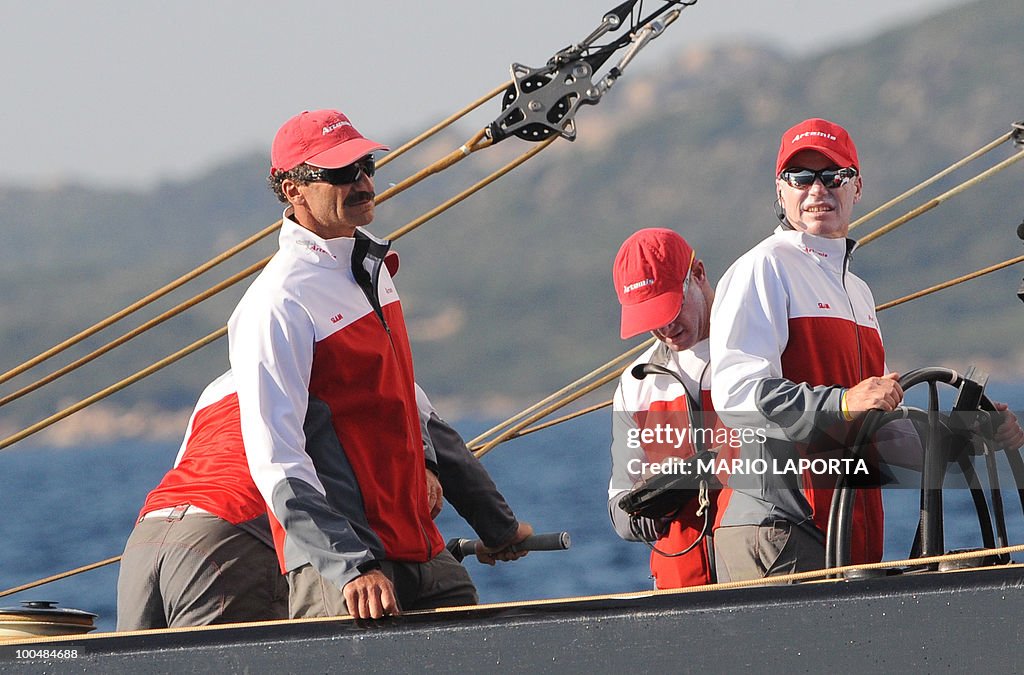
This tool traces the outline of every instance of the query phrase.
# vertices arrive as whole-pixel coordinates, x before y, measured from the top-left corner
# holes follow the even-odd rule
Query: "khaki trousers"
[[[186,513],[183,517],[146,519],[136,524],[127,542],[120,566],[117,599],[117,630],[122,631],[287,618],[287,583],[281,572],[274,550],[249,533],[214,515]]]
[[[718,527],[713,536],[716,567],[719,582],[740,581],[814,570],[824,568],[824,544],[803,529],[781,518],[758,525]]]

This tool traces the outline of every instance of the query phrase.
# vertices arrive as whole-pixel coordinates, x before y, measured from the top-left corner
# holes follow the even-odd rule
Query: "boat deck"
[[[848,672],[978,670],[1009,673],[1019,667],[1018,649],[1024,638],[1024,565],[991,568],[691,593],[632,594],[598,599],[548,601],[421,612],[375,622],[346,619],[323,619],[24,640],[0,644],[0,672],[23,672],[27,664],[58,663],[60,672],[240,672],[258,667],[260,671],[315,672],[354,670],[361,672],[476,672],[496,668],[503,672],[631,672],[637,668],[720,672],[751,668],[773,672],[837,671]],[[26,654],[75,650],[74,658],[16,658]]]

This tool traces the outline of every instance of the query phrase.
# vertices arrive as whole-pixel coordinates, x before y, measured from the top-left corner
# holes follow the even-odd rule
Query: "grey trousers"
[[[147,519],[137,523],[127,542],[120,566],[117,599],[117,631],[287,618],[287,582],[281,573],[274,550],[249,533],[213,515],[187,513],[184,517],[172,519],[160,518]]]
[[[451,606],[473,605],[478,603],[477,591],[466,569],[445,549],[433,559],[425,563],[412,563],[381,560],[381,571],[394,583],[400,608],[404,611]],[[288,573],[289,595],[289,616],[293,618],[338,616],[349,614],[341,589],[321,576],[311,565],[307,564]]]
[[[783,519],[778,519],[759,525],[718,527],[714,532],[714,546],[717,576],[720,583],[761,578],[820,569],[824,568],[824,544],[816,539],[813,535]]]

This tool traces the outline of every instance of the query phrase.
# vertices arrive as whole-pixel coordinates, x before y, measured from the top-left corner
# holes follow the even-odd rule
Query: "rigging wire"
[[[1010,131],[983,147],[915,186],[888,201],[852,222],[850,226],[851,230],[881,214],[890,208],[912,196],[963,166],[987,153],[1014,137],[1014,132]]]
[[[430,176],[449,168],[469,155],[492,145],[493,141],[486,137],[486,130],[480,130],[468,141],[459,148],[409,177],[379,193],[376,198],[376,204],[380,204],[412,187]]]
[[[616,380],[625,369],[625,365],[601,377],[577,391],[567,395],[562,400],[552,404],[527,417],[490,441],[475,447],[470,444],[470,448],[478,458],[483,456],[505,441],[511,438],[530,425],[540,420],[557,410],[608,383]]]
[[[0,407],[34,391],[85,365],[106,353],[170,319],[197,305],[201,302],[232,286],[262,269],[269,262],[270,256],[255,263],[209,289],[170,309],[80,358],[36,381],[0,398]]]
[[[382,167],[436,134],[495,97],[501,94],[512,84],[510,80],[473,102],[454,114],[446,118],[404,144],[388,153],[376,163],[377,168]]]
[[[31,582],[0,591],[0,598],[9,595],[61,580],[69,577],[116,563],[120,561],[122,556],[118,555],[107,559],[86,565]]]
[[[279,230],[283,221],[279,219],[274,223],[169,283],[62,342],[0,375],[0,384],[9,380],[44,362],[170,293],[218,265],[231,258]],[[383,157],[376,165],[381,167],[427,140],[507,89],[508,82],[486,94]],[[208,293],[203,299],[210,297],[213,293]],[[264,266],[270,257],[263,260]],[[7,398],[0,405],[7,403]],[[10,400],[19,397],[14,395]]]
[[[594,378],[621,363],[637,355],[654,344],[654,337],[630,349],[567,385],[545,398],[513,416],[504,422],[482,433],[466,444],[472,446],[483,444],[488,437],[508,427],[569,392],[573,392],[578,388],[585,385]]]
[[[951,287],[1024,261],[1024,255],[1020,255],[1002,262],[950,280],[885,303],[878,305],[875,311],[882,311]]]
[[[607,407],[613,404],[613,400],[610,399],[567,414],[563,416],[535,426],[524,429],[509,437],[509,440],[522,437],[546,429]]]
[[[142,370],[0,441],[0,451],[101,400],[152,374],[226,335],[227,331],[226,325],[165,358]],[[539,153],[552,144],[558,137],[554,137],[545,142],[537,145],[510,162],[504,167],[465,191],[392,233],[388,238],[394,240],[402,236],[427,220],[439,214]],[[261,268],[269,258],[242,271],[247,276]]]
[[[890,232],[909,221],[927,212],[948,200],[977,185],[1024,158],[1024,151],[1020,151],[970,179],[910,211],[902,216],[875,230],[859,240],[861,247]]]
[[[553,143],[559,137],[551,137],[529,150],[483,179],[439,205],[421,215],[388,235],[387,239],[394,240],[408,233],[467,198],[484,187],[494,182],[530,159]]]
[[[0,384],[5,382],[69,348],[176,289],[217,265],[249,247],[276,231],[280,227],[282,220],[278,221],[175,280],[101,321],[6,372],[0,375]]]
[[[128,377],[72,405],[67,408],[44,419],[0,441],[0,451],[81,410],[172,364],[220,337],[226,332],[226,328],[221,331],[217,331],[147,367]]]

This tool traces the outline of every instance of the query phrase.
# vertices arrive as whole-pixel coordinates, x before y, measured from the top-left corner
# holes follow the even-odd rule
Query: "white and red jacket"
[[[220,376],[203,391],[188,424],[187,431],[172,469],[166,473],[158,486],[148,494],[139,516],[154,510],[187,504],[196,506],[233,524],[255,536],[272,549],[274,544],[267,516],[266,503],[252,480],[242,439],[238,398],[232,372],[228,371]],[[512,511],[478,459],[469,451],[459,433],[442,419],[420,387],[415,387],[423,447],[425,467],[438,474],[445,497],[468,522],[487,546],[498,547],[508,542],[517,532],[519,525]],[[324,423],[315,414],[305,425],[313,432]]]
[[[381,559],[425,563],[445,548],[428,510],[420,420],[417,409],[412,359],[399,297],[384,260],[390,244],[358,229],[354,237],[325,240],[296,224],[286,210],[279,239],[280,249],[246,292],[228,322],[229,354],[237,389],[242,435],[252,477],[270,509],[275,541],[283,572],[309,563],[340,588]]]
[[[148,494],[139,515],[155,510],[186,504],[194,505],[254,535],[269,546],[273,547],[264,501],[252,480],[243,448],[241,429],[235,386],[229,371],[216,379],[203,391],[191,416],[173,468],[165,474],[159,485]]]
[[[852,240],[823,238],[808,233],[780,228],[736,261],[719,281],[712,309],[710,348],[713,402],[724,423],[735,428],[761,428],[768,440],[742,445],[740,458],[780,462],[834,450],[851,441],[850,426],[842,421],[841,402],[842,391],[869,377],[886,373],[883,345],[876,319],[873,297],[867,285],[847,269],[856,244]],[[760,525],[779,517],[801,526],[823,542],[835,477],[825,481],[806,472],[793,481],[771,471],[730,478],[730,488],[719,502],[719,525]],[[852,557],[854,562],[870,562],[882,559],[883,526],[881,494],[877,488],[859,491],[855,504]]]
[[[670,436],[665,427],[675,430],[687,430],[693,425],[712,428],[718,423],[711,403],[708,364],[708,341],[704,340],[681,352],[674,352],[661,342],[656,342],[633,362],[621,376],[613,400],[613,439],[611,449],[612,468],[608,491],[608,510],[613,526],[620,537],[629,541],[653,540],[659,550],[672,554],[686,549],[700,536],[705,521],[692,510],[683,510],[669,522],[656,522],[647,518],[638,518],[635,524],[618,505],[620,498],[643,479],[642,463],[659,463],[670,457],[688,458],[699,450],[688,436]],[[650,564],[657,588],[673,588],[706,584],[714,582],[712,565],[708,549],[709,540],[705,541],[683,556],[667,557],[652,551]],[[664,366],[680,376],[686,387],[670,375],[650,374],[640,381],[631,374],[633,367],[649,363]],[[651,435],[647,442],[640,442],[645,429]],[[697,405],[697,415],[690,404],[690,396]]]

